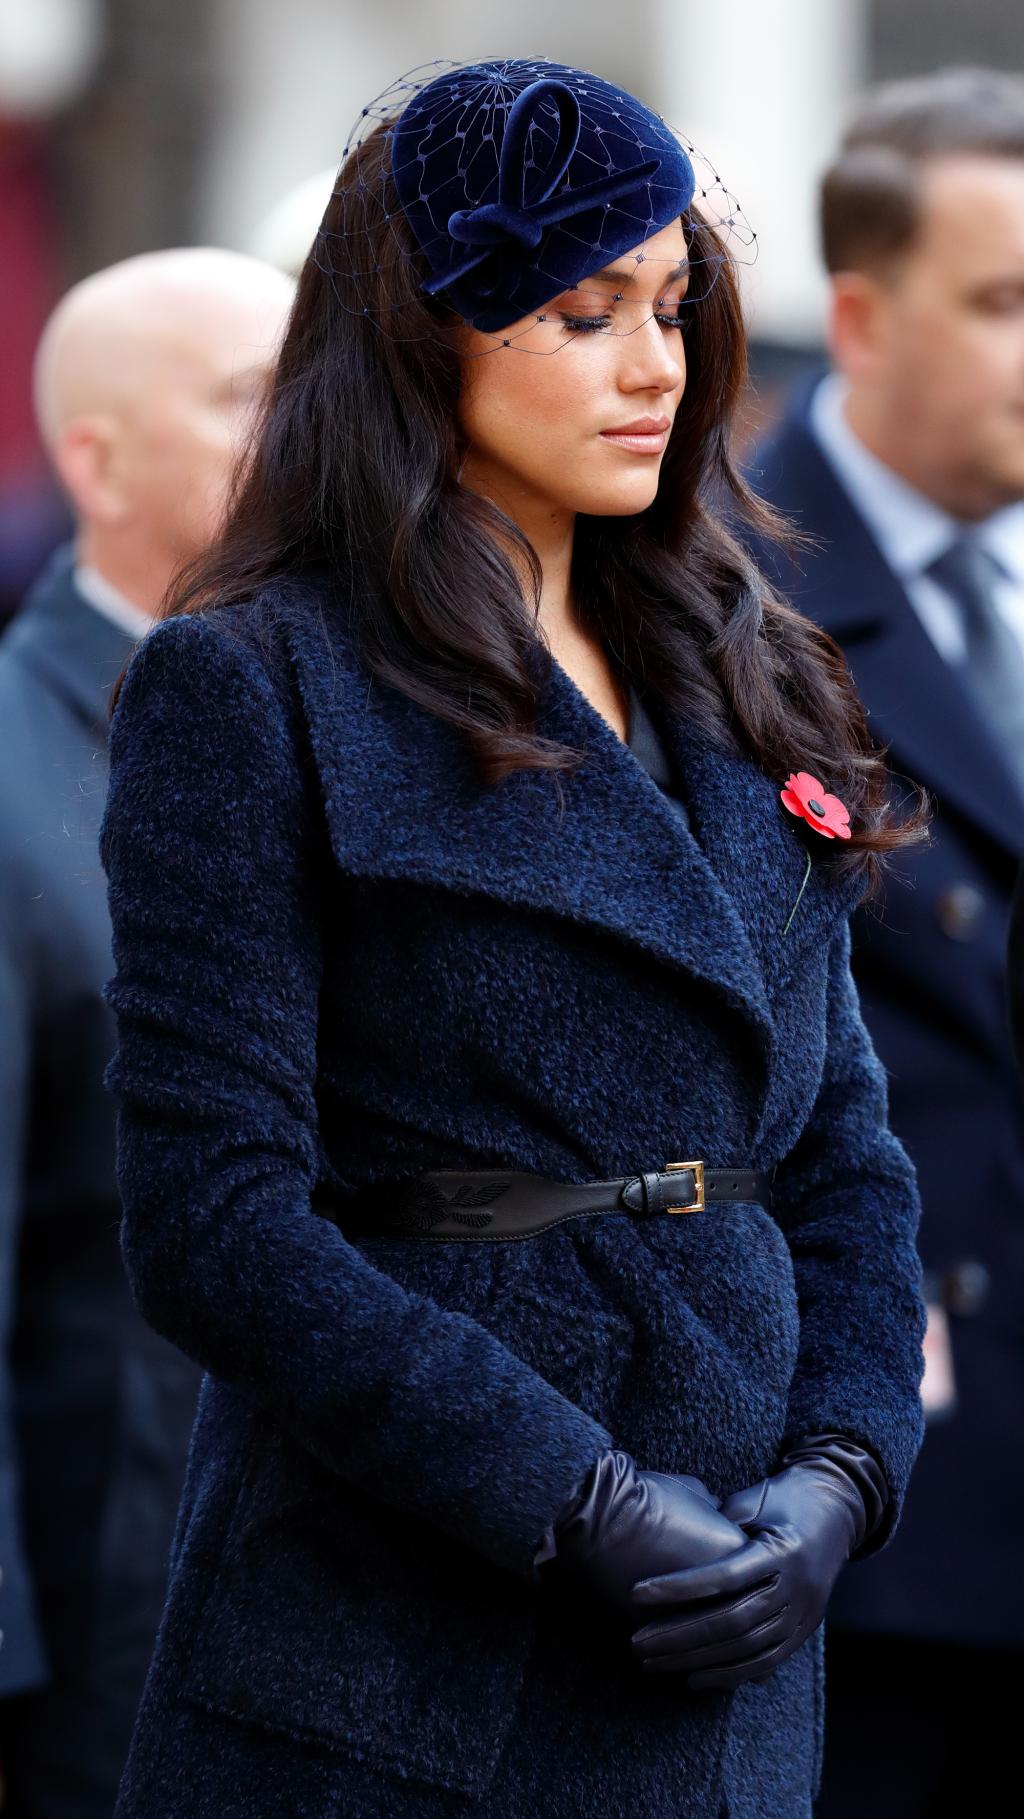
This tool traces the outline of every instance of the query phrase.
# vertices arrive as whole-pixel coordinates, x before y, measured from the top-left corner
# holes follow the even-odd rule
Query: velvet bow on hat
[[[405,105],[394,126],[390,166],[400,204],[431,271],[423,289],[440,296],[477,329],[495,333],[534,311],[678,218],[688,208],[696,186],[692,163],[668,125],[636,99],[594,75],[544,60],[516,60],[463,66],[429,82]]]

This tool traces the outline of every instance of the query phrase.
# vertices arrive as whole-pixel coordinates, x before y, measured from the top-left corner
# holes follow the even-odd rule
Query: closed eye
[[[562,313],[561,319],[565,327],[574,332],[584,332],[591,330],[607,329],[610,325],[612,318],[607,314],[597,317],[575,317]],[[690,319],[683,314],[681,308],[671,313],[653,312],[656,320],[665,328],[685,330]]]

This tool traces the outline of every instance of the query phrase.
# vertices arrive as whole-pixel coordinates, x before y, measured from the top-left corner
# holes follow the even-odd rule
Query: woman
[[[264,427],[222,542],[132,658],[114,714],[103,850],[114,922],[123,1242],[134,1291],[150,1321],[206,1367],[164,1616],[121,1793],[120,1819],[358,1815],[806,1815],[821,1768],[823,1606],[844,1559],[871,1555],[893,1535],[920,1436],[921,1300],[913,1171],[886,1127],[884,1080],[861,1023],[848,968],[848,919],[886,849],[912,833],[888,821],[881,770],[835,647],[766,592],[705,502],[725,486],[756,516],[727,459],[727,429],[744,373],[741,316],[724,243],[697,212],[690,157],[642,104],[581,71],[517,62],[435,73],[349,155],[301,284]]]

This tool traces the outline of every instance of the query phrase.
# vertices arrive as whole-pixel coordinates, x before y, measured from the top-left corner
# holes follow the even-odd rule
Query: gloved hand
[[[664,1613],[633,1633],[632,1646],[645,1672],[685,1672],[690,1689],[734,1689],[747,1680],[763,1681],[802,1644],[823,1619],[828,1599],[840,1569],[868,1532],[870,1519],[858,1463],[869,1456],[851,1445],[851,1473],[836,1460],[836,1447],[816,1453],[808,1446],[795,1448],[781,1471],[727,1499],[721,1513],[733,1516],[751,1537],[744,1549],[719,1562],[649,1578],[634,1588],[633,1604]]]
[[[875,1454],[860,1446],[847,1432],[828,1430],[805,1436],[786,1450],[780,1461],[780,1467],[806,1460],[818,1462],[827,1461],[841,1468],[858,1489],[865,1512],[864,1530],[853,1551],[860,1547],[879,1525],[889,1498],[889,1486],[884,1470]],[[753,1486],[733,1493],[720,1506],[731,1519],[742,1525],[749,1523],[757,1513],[763,1486],[769,1481],[765,1478]]]
[[[741,1528],[721,1515],[712,1492],[696,1476],[640,1471],[627,1451],[613,1450],[601,1456],[554,1525],[555,1553],[551,1569],[574,1577],[625,1616],[636,1622],[638,1611],[631,1596],[634,1582],[738,1553],[747,1546]]]

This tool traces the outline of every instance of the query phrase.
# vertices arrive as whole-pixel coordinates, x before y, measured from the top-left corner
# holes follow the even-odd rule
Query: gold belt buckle
[[[694,1177],[696,1199],[692,1204],[666,1207],[665,1211],[671,1213],[691,1213],[705,1210],[704,1162],[700,1160],[681,1162],[669,1162],[664,1165],[664,1172],[691,1171]]]

